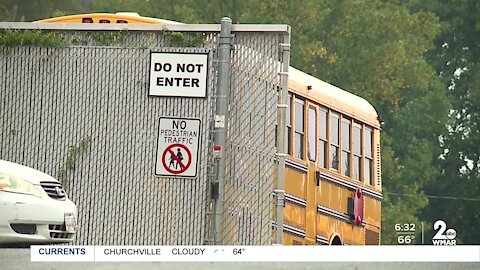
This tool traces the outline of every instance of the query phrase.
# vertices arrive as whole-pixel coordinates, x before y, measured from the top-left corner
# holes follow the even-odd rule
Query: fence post
[[[287,152],[285,145],[285,140],[287,135],[286,130],[286,113],[288,98],[288,73],[290,53],[290,32],[284,36],[282,45],[281,43],[282,63],[280,74],[281,78],[281,84],[279,92],[278,115],[278,127],[277,131],[278,135],[278,167],[277,165],[278,173],[277,186],[275,190],[276,200],[276,218],[275,222],[276,226],[275,243],[277,245],[281,245],[283,241],[283,229],[284,219],[283,214],[285,202],[285,159]]]
[[[230,78],[231,58],[230,54],[232,43],[231,29],[232,23],[231,18],[225,17],[221,19],[221,29],[218,44],[218,67],[215,114],[213,134],[214,148],[214,170],[215,176],[212,182],[212,197],[214,201],[213,210],[212,226],[213,240],[214,245],[221,245],[221,216],[223,196],[226,167],[226,140],[228,124],[228,106],[230,90]]]

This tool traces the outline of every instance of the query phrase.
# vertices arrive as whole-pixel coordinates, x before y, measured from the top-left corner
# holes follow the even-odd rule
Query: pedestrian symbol
[[[180,148],[177,148],[177,152],[179,152],[175,155],[170,149],[171,154],[169,168],[175,164],[175,169],[177,169],[179,163],[182,166],[180,167],[184,166],[181,162],[183,159],[183,154],[182,156]]]
[[[183,118],[161,117],[159,123],[159,128],[157,154],[155,169],[156,176],[173,177],[196,178],[197,174],[197,163],[199,151],[199,146],[201,126],[201,119]]]
[[[185,145],[179,144],[175,144],[168,146],[163,153],[162,158],[163,165],[166,170],[170,173],[175,174],[180,174],[186,171],[190,167],[192,158],[191,159],[191,154],[189,150]],[[185,159],[183,153],[187,154],[186,155]],[[169,161],[168,166],[167,166],[166,162]]]

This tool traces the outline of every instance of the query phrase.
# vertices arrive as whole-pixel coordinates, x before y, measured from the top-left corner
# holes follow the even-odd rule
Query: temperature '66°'
[[[394,227],[395,231],[397,235],[397,243],[401,245],[405,245],[414,244],[414,240],[416,239],[416,235],[415,237],[416,231],[415,232],[416,225],[413,223],[396,223]]]

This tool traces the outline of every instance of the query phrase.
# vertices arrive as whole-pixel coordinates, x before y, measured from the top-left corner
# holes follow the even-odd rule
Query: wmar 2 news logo
[[[447,229],[447,225],[445,221],[444,221],[440,219],[434,223],[433,228],[436,232],[437,233],[433,236],[432,241],[433,245],[456,245],[456,230],[452,228]]]

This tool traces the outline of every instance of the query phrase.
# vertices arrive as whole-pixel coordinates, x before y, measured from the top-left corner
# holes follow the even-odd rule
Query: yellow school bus
[[[380,125],[376,111],[368,101],[298,70],[290,66],[288,82],[289,94],[288,99],[286,152],[284,225],[283,244],[292,245],[311,245],[318,244],[341,245],[380,245],[381,217],[381,201],[382,197],[380,161]],[[182,24],[177,22],[141,16],[136,13],[93,13],[58,17],[36,21],[44,23],[130,23],[155,24]]]
[[[285,181],[284,243],[301,245],[320,244],[376,245],[380,244],[381,213],[380,136],[380,127],[377,113],[370,103],[361,98],[291,67],[289,67],[289,90],[287,114],[287,134],[286,147],[287,151]]]

